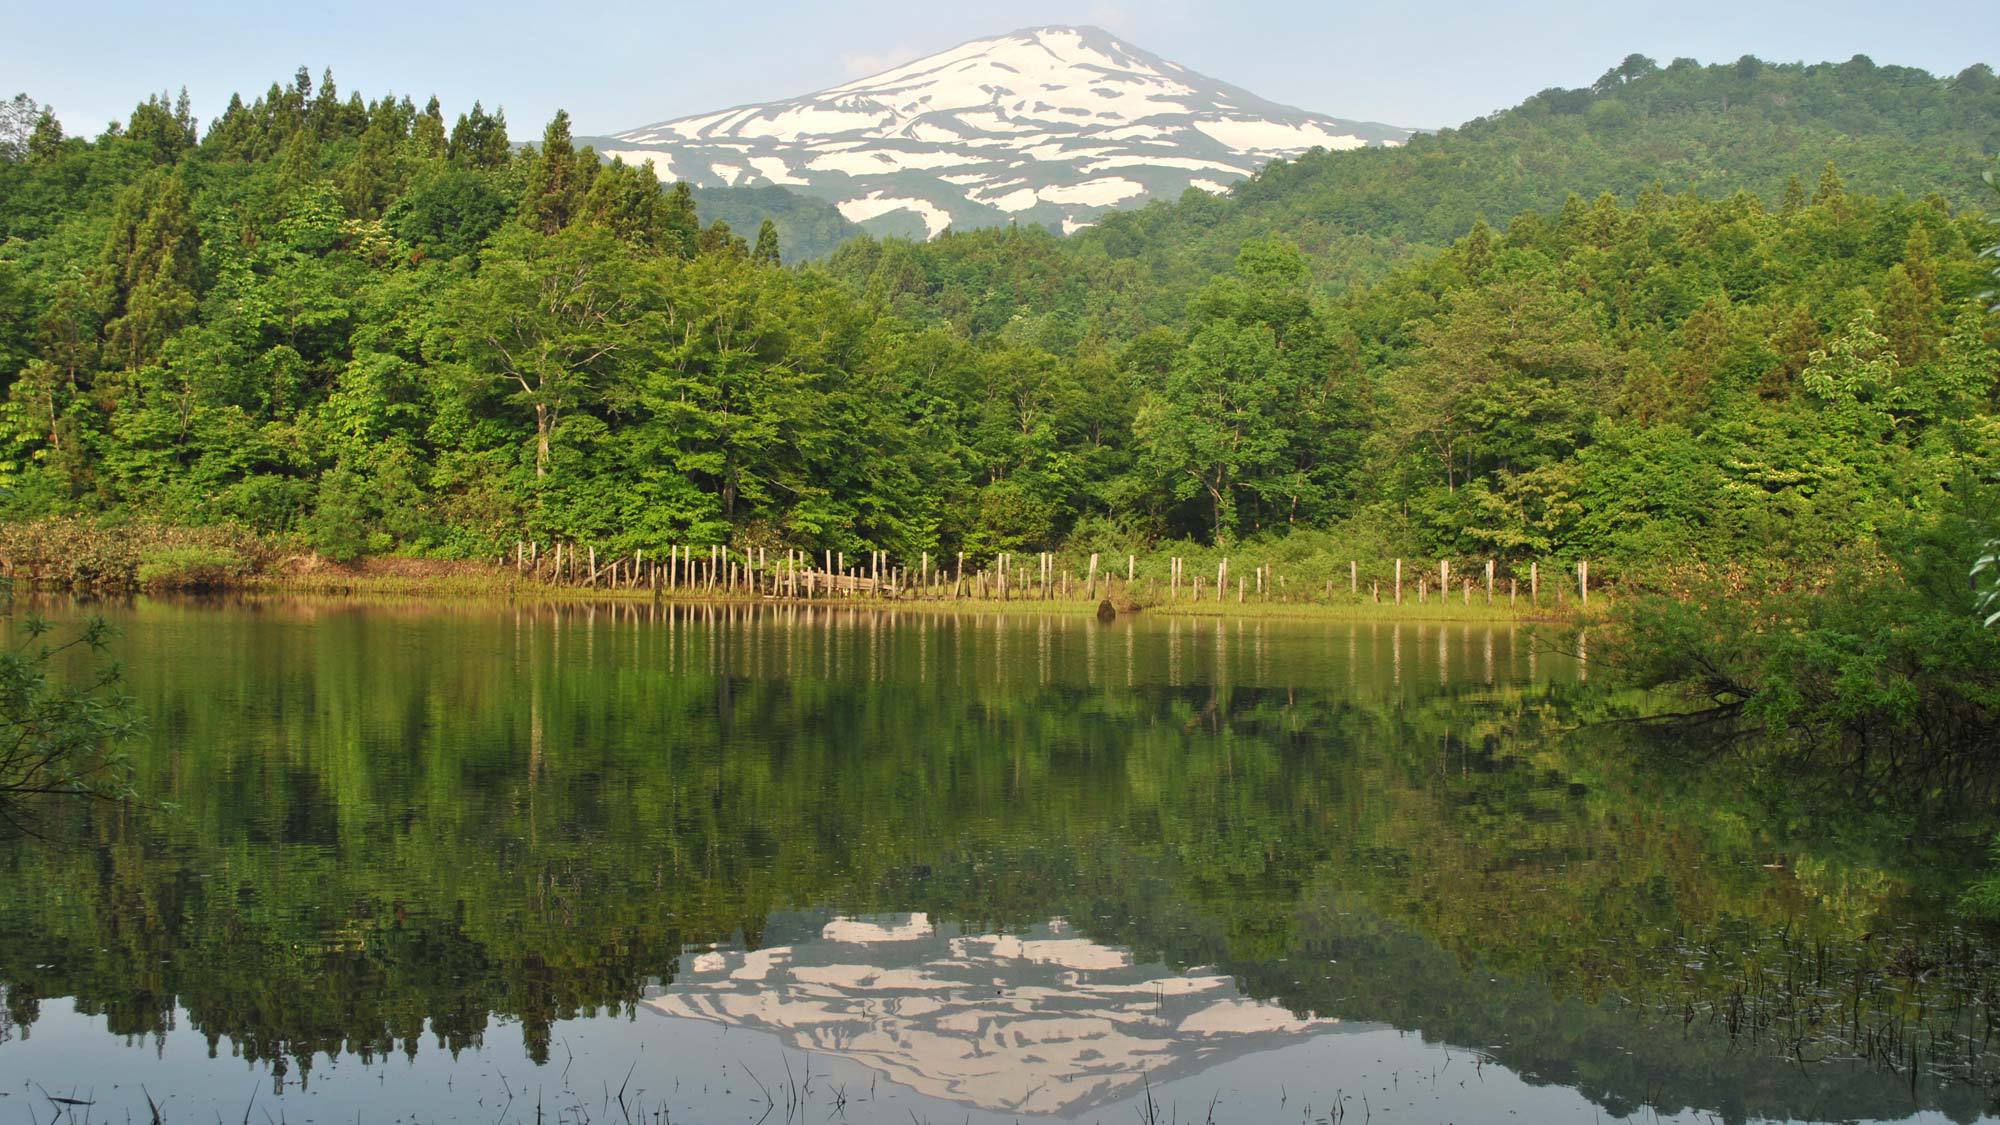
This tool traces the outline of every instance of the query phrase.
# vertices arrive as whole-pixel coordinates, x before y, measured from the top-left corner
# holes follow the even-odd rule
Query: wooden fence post
[[[1395,560],[1395,605],[1401,606],[1403,598],[1402,592],[1403,586],[1402,578],[1403,560],[1399,558]]]

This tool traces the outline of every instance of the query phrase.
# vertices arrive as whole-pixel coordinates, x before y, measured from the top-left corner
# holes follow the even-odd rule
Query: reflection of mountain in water
[[[999,1111],[1072,1114],[1134,1093],[1146,1076],[1155,1082],[1302,1035],[1363,1027],[1328,1019],[1300,1019],[1280,1005],[1244,998],[1228,976],[1174,973],[1163,965],[1135,965],[1129,952],[1075,936],[1058,920],[1019,936],[963,933],[916,914],[874,919],[832,918],[814,938],[752,950],[717,948],[686,954],[673,985],[657,990],[643,1002],[658,1012],[774,1032],[796,1049],[846,1055],[921,1093]],[[790,927],[774,918],[767,939]]]

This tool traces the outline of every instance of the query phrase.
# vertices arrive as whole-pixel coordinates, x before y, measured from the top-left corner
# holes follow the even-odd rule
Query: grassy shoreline
[[[681,604],[786,604],[1044,614],[1093,614],[1107,598],[1118,612],[1190,617],[1448,621],[1549,621],[1599,615],[1610,605],[1601,587],[1585,608],[1553,566],[1545,566],[1539,605],[1523,592],[1527,575],[1498,571],[1489,600],[1485,576],[1463,569],[1449,591],[1437,591],[1437,564],[1410,559],[1364,566],[1317,551],[1300,555],[1297,544],[1253,544],[1232,553],[1211,546],[1164,544],[1147,553],[1102,556],[1072,550],[1050,554],[1043,572],[1053,590],[1039,589],[1037,568],[1016,559],[1001,598],[992,571],[963,571],[962,597],[950,597],[942,585],[921,584],[889,597],[867,590],[781,598],[731,588],[654,589],[664,576],[655,559],[646,567],[606,565],[603,581],[554,581],[547,561],[524,572],[518,561],[378,555],[343,563],[235,528],[140,523],[112,527],[72,518],[0,524],[0,568],[16,588],[96,597],[146,594],[288,595],[441,601],[503,600],[554,603],[660,601]],[[1215,587],[1225,563],[1237,589]],[[1097,597],[1085,596],[1087,576],[1095,571]],[[774,566],[757,573],[766,582],[780,571]],[[947,572],[942,557],[932,573],[941,579]],[[1403,577],[1400,602],[1393,578]],[[723,576],[741,578],[733,566]]]
[[[1578,617],[1575,604],[1530,606],[1522,599],[1511,607],[1499,598],[1490,607],[1479,597],[1467,605],[1462,597],[1377,603],[1364,596],[1355,600],[1261,599],[1257,597],[1167,601],[1146,584],[1130,590],[1117,580],[1095,600],[1080,596],[997,598],[863,595],[798,598],[720,591],[671,591],[637,587],[551,585],[492,568],[477,572],[459,564],[435,573],[372,573],[367,570],[325,569],[303,574],[268,574],[248,577],[211,592],[259,597],[300,596],[327,598],[534,602],[556,604],[658,602],[677,605],[786,605],[843,609],[1070,615],[1093,615],[1107,599],[1117,613],[1196,618],[1220,618],[1451,621],[1559,621]],[[1592,616],[1601,610],[1598,599],[1593,599]]]

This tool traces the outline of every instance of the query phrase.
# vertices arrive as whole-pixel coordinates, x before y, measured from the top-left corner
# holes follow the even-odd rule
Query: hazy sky
[[[606,133],[685,114],[802,94],[970,39],[1038,24],[1097,24],[1175,61],[1275,100],[1328,114],[1416,126],[1453,124],[1514,103],[1545,87],[1586,85],[1630,52],[1724,62],[1749,52],[1773,61],[1843,60],[1855,54],[1950,74],[1979,61],[2000,64],[1991,0],[1778,0],[1547,0],[1511,5],[1459,2],[1364,6],[1319,0],[1076,0],[1072,3],[1007,0],[962,5],[894,0],[756,0],[750,3],[613,0],[576,6],[506,0],[384,0],[239,3],[108,0],[79,7],[26,0],[5,0],[20,7],[0,45],[0,97],[22,91],[55,106],[69,131],[94,134],[150,91],[187,86],[203,122],[216,116],[233,90],[254,94],[306,63],[316,76],[329,65],[342,92],[438,94],[453,115],[477,99],[504,106],[515,138],[529,140],[557,107],[568,108],[581,135]]]

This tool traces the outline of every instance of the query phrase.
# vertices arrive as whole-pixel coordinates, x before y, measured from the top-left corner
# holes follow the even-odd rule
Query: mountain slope
[[[783,262],[793,264],[822,258],[862,231],[843,217],[830,202],[773,185],[702,188],[694,195],[697,211],[703,225],[718,220],[728,223],[734,233],[753,240],[764,219],[770,219],[777,228]]]
[[[1401,144],[1411,131],[1329,117],[1279,105],[1138,49],[1095,27],[1042,27],[968,43],[873,76],[799,98],[662,122],[591,142],[604,155],[654,163],[661,177],[704,187],[775,184],[834,201],[846,218],[878,233],[920,233],[1019,222],[1078,229],[1107,210],[1152,198],[1176,198],[1191,186],[1219,192],[1270,160],[1312,150]]]
[[[1768,64],[1751,57],[1709,67],[1681,59],[1663,67],[1633,55],[1588,88],[1545,91],[1508,110],[1392,148],[1318,153],[1271,163],[1221,197],[1198,196],[1117,212],[1073,239],[1002,239],[993,232],[970,232],[920,247],[854,245],[833,256],[829,268],[892,299],[913,316],[931,308],[975,332],[996,329],[1026,315],[1091,320],[1114,336],[1179,320],[1192,293],[1231,265],[1244,242],[1276,234],[1304,249],[1316,280],[1329,293],[1384,276],[1401,261],[1433,252],[1468,232],[1480,218],[1498,227],[1526,211],[1554,217],[1572,194],[1589,200],[1606,191],[1629,199],[1653,184],[1714,197],[1747,190],[1779,208],[1794,176],[1809,195],[1829,160],[1852,192],[1883,196],[1940,194],[1951,206],[1991,206],[1981,175],[2000,152],[2000,80],[1983,64],[1948,78],[1859,58],[1840,63]]]

